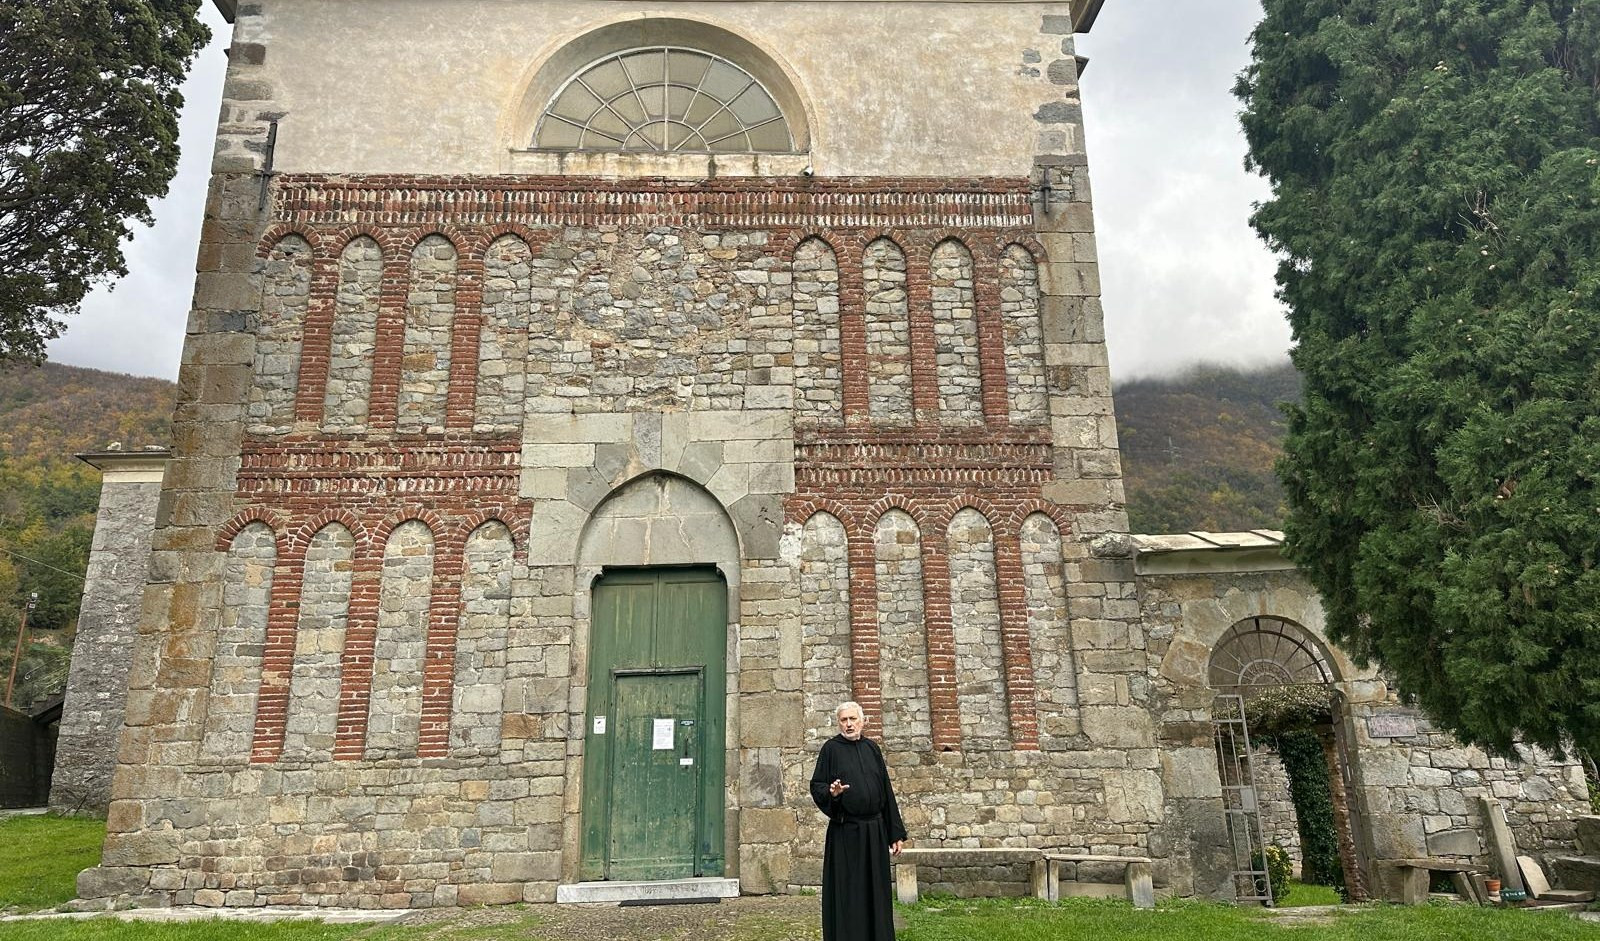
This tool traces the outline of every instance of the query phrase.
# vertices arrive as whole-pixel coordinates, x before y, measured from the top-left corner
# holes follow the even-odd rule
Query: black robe
[[[840,734],[823,744],[809,785],[814,802],[829,819],[826,835],[821,897],[823,941],[890,941],[894,939],[889,845],[907,838],[880,748],[869,739],[848,740]],[[836,798],[829,795],[830,783],[836,779],[851,786]]]

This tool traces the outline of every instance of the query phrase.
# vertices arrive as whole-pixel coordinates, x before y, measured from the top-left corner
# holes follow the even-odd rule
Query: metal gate
[[[1270,878],[1266,869],[1265,842],[1260,817],[1251,757],[1252,753],[1242,695],[1220,694],[1214,698],[1213,717],[1219,774],[1221,779],[1224,815],[1233,865],[1231,872],[1235,897],[1238,902],[1259,902],[1270,906],[1272,902]]]

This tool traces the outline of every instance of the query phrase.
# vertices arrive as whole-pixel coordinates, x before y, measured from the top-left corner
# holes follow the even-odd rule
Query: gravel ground
[[[590,905],[545,905],[463,910],[425,910],[406,917],[398,926],[379,926],[360,933],[355,937],[377,941],[411,941],[417,939],[496,941],[503,938],[530,941],[817,941],[820,937],[820,902],[816,896],[763,896],[725,900],[718,904],[636,906]]]

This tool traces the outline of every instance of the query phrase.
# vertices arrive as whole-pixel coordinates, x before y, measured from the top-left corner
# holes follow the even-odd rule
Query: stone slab
[[[609,881],[576,883],[557,886],[557,904],[584,903],[658,902],[693,899],[734,898],[739,896],[739,880],[730,878],[694,878],[690,879],[653,881]]]
[[[1514,838],[1510,830],[1501,801],[1483,795],[1479,800],[1483,818],[1488,828],[1488,842],[1495,867],[1502,877],[1502,896],[1519,897],[1526,891],[1517,864]]]
[[[332,924],[386,923],[400,920],[412,912],[408,909],[390,910],[285,907],[271,906],[245,908],[217,908],[201,906],[174,906],[113,911],[47,912],[20,915],[0,916],[0,923],[17,921],[106,919],[133,922],[169,922],[224,921],[263,923],[290,921],[317,921]]]
[[[1578,889],[1600,889],[1600,857],[1584,856],[1564,856],[1550,858],[1551,869],[1559,883],[1564,887]]]

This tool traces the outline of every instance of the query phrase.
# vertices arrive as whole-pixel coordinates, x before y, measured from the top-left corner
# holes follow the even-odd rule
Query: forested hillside
[[[1299,376],[1290,363],[1252,371],[1202,365],[1176,377],[1133,381],[1115,387],[1115,400],[1132,532],[1152,534],[1191,531],[1230,531],[1280,527],[1285,510],[1283,492],[1272,471],[1280,452],[1286,420],[1277,403],[1300,400]]]
[[[33,591],[40,597],[29,619],[31,645],[18,670],[14,704],[23,705],[60,689],[79,603],[100,486],[99,473],[75,458],[74,453],[99,449],[116,440],[126,448],[168,443],[168,425],[176,387],[165,381],[47,363],[39,367],[22,365],[0,368],[0,672],[0,695],[10,668],[23,601]]]
[[[173,383],[48,363],[0,369],[0,685],[9,667],[22,599],[35,590],[42,596],[29,622],[35,642],[19,673],[26,678],[15,698],[19,704],[52,691],[62,677],[77,612],[99,490],[99,473],[72,456],[119,440],[126,449],[168,444],[168,423],[176,391]],[[1203,365],[1177,377],[1140,380],[1118,385],[1115,395],[1132,531],[1151,533],[1279,528],[1283,513],[1283,495],[1271,469],[1280,451],[1284,419],[1276,403],[1299,398],[1299,379],[1291,365],[1248,371]]]

